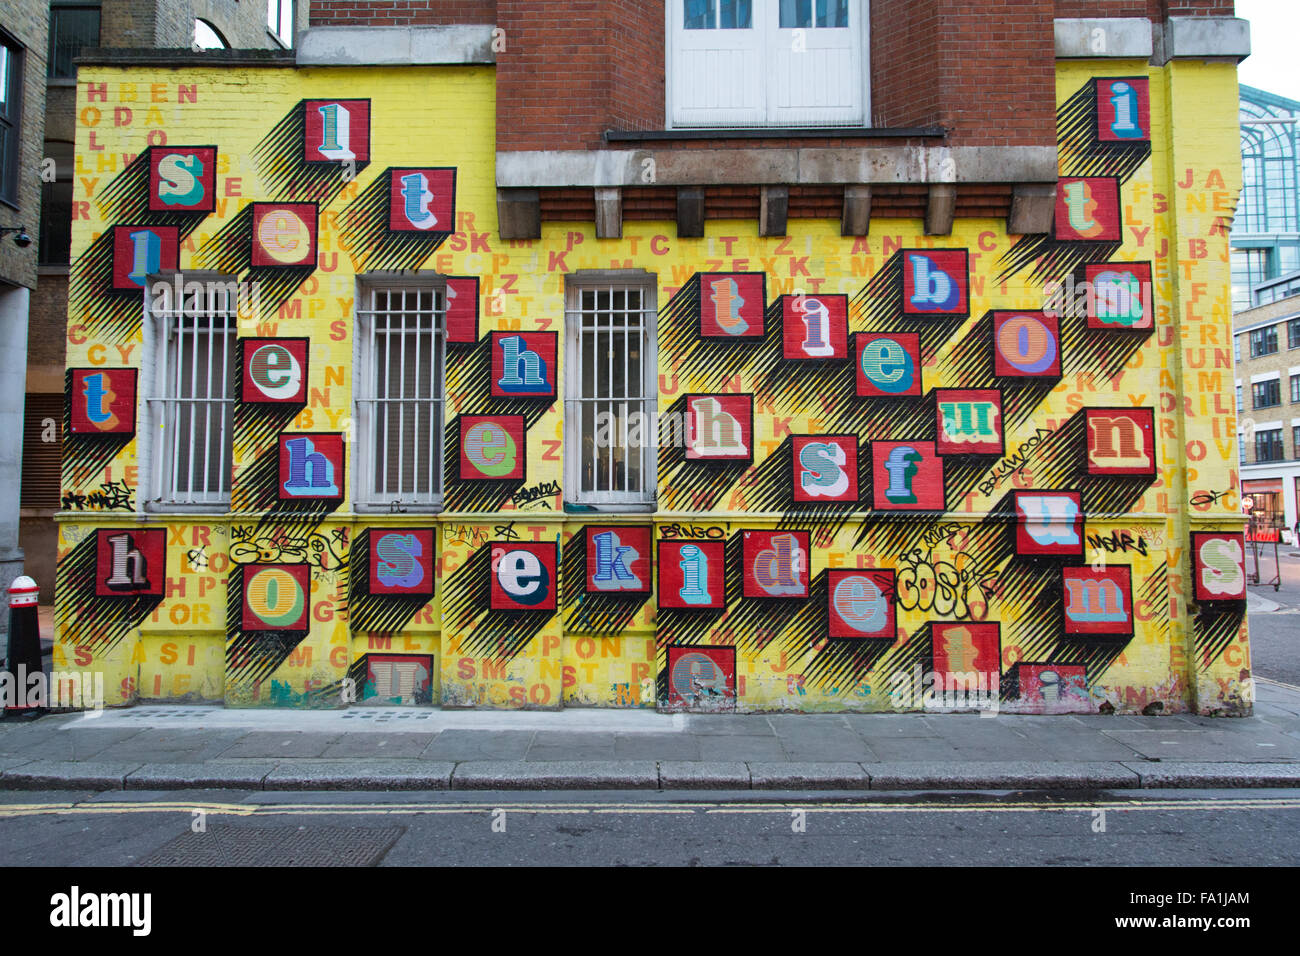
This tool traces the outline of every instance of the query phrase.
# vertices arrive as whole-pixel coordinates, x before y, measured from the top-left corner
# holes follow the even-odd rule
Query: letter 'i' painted
[[[161,249],[161,241],[158,235],[150,230],[140,230],[129,233],[132,253],[132,266],[126,277],[141,287],[146,285],[147,277],[160,271]]]
[[[679,596],[684,603],[694,605],[711,604],[712,600],[707,587],[709,562],[707,556],[695,545],[685,545],[680,550],[680,565],[683,575],[683,583],[679,591]]]
[[[355,155],[350,149],[350,115],[347,109],[337,102],[316,107],[322,118],[322,132],[321,143],[318,149],[321,154],[331,159],[338,160],[354,159]]]
[[[1127,82],[1119,81],[1110,84],[1110,102],[1114,109],[1115,117],[1110,128],[1111,133],[1119,138],[1126,139],[1142,138],[1145,134],[1136,121],[1139,110],[1139,99],[1136,90]]]
[[[801,347],[806,355],[818,357],[834,356],[834,348],[830,341],[830,318],[829,309],[818,299],[808,298],[803,301],[803,319],[805,327],[805,337]]]

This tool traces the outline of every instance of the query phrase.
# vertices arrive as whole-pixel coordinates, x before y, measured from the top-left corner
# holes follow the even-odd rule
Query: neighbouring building
[[[1300,102],[1243,85],[1240,96],[1241,145],[1243,185],[1231,234],[1233,299],[1234,312],[1265,303],[1252,293],[1263,284],[1268,285],[1267,300],[1277,297],[1274,280],[1300,271],[1300,155],[1297,151]]]
[[[77,58],[81,51],[100,47],[118,49],[178,48],[211,50],[204,55],[216,59],[224,48],[290,48],[296,23],[292,0],[273,0],[272,4],[231,0],[55,0],[33,4],[23,0],[34,18],[48,17],[48,44],[41,42],[41,69],[29,75],[29,89],[45,95],[44,143],[27,168],[38,192],[28,227],[37,243],[30,251],[36,262],[36,284],[32,291],[26,366],[25,409],[20,428],[6,433],[22,435],[21,542],[27,573],[41,585],[41,604],[53,602],[56,577],[57,531],[54,516],[62,508],[60,481],[61,441],[64,402],[66,325],[72,219],[74,182],[79,174],[96,180],[100,171],[91,144],[92,163],[75,170],[74,146],[77,111]],[[128,126],[142,121],[150,105],[147,94],[132,102],[128,93],[108,122]],[[302,4],[296,14],[300,27],[306,27],[306,8]]]
[[[1238,428],[1242,495],[1249,495],[1260,539],[1274,539],[1280,530],[1280,540],[1293,543],[1300,498],[1300,289],[1288,297],[1278,298],[1237,313],[1234,318]],[[1267,286],[1256,286],[1256,297],[1260,289],[1287,284],[1287,276]]]
[[[0,435],[20,436],[23,422],[24,384],[21,371],[27,349],[29,321],[37,279],[37,239],[40,234],[40,184],[37,176],[45,121],[44,85],[47,31],[45,3],[37,0],[7,0],[0,12]],[[23,554],[20,544],[19,500],[23,449],[19,441],[0,441],[0,594],[7,595],[10,583],[23,571]],[[0,654],[7,653],[8,613],[0,621]]]
[[[165,700],[248,706],[644,707],[697,711],[876,711],[992,707],[1011,711],[1249,714],[1253,697],[1246,623],[1232,380],[1229,228],[1241,183],[1236,68],[1249,39],[1230,2],[1038,0],[989,7],[943,0],[675,0],[644,2],[322,0],[290,52],[96,51],[78,69],[55,667],[106,674],[110,704]]]

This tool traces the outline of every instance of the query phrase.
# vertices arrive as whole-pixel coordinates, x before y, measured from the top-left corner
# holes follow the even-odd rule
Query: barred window
[[[396,507],[434,510],[441,507],[443,491],[444,390],[445,363],[445,288],[431,284],[415,286],[366,285],[358,292],[363,308],[358,311],[361,370],[357,386],[357,501],[362,508]]]
[[[638,274],[633,280],[576,279],[569,284],[566,317],[567,343],[566,404],[566,492],[571,503],[598,505],[647,505],[654,501],[656,486],[655,466],[658,436],[654,332],[656,317],[653,277]]]
[[[239,303],[239,285],[231,279],[194,280],[191,276],[186,282],[160,283],[146,291],[146,362],[144,381],[151,383],[146,394],[146,416],[142,425],[152,472],[148,504],[161,509],[197,507],[207,510],[229,506],[236,333]],[[181,296],[173,295],[172,289],[183,288]]]

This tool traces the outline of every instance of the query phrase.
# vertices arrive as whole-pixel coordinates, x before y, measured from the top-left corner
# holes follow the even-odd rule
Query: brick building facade
[[[78,77],[78,161],[103,148],[103,181],[78,186],[70,294],[56,663],[106,673],[111,704],[160,699],[329,708],[357,703],[806,711],[989,707],[1026,712],[1250,712],[1240,512],[1216,492],[1236,486],[1227,234],[1239,181],[1235,67],[1249,40],[1230,3],[1028,2],[990,7],[935,0],[709,0],[453,3],[324,1],[291,56],[94,55]],[[130,88],[156,90],[157,122],[129,130],[105,123]]]

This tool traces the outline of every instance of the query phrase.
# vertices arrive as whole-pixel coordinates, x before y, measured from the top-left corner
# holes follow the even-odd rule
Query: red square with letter
[[[848,296],[841,294],[820,295],[785,295],[781,296],[783,323],[783,358],[791,360],[841,360],[847,358]]]
[[[1098,569],[1085,566],[1063,568],[1064,597],[1064,631],[1068,635],[1130,636],[1133,632],[1133,612],[1131,578],[1131,569],[1127,566],[1108,566]]]
[[[317,233],[317,207],[311,203],[254,203],[252,214],[253,225],[251,265],[255,267],[291,267],[316,265]]]
[[[153,146],[149,152],[149,208],[151,212],[192,213],[210,213],[214,211],[216,198],[215,174],[217,151],[216,146]]]
[[[456,168],[406,168],[389,170],[389,229],[394,232],[431,235],[455,232],[455,202]]]
[[[736,672],[736,651],[733,647],[698,646],[669,646],[667,650],[668,704],[670,708],[697,711],[734,711],[737,695]]]
[[[435,569],[436,559],[434,530],[427,528],[409,529],[371,528],[369,532],[369,594],[376,595],[433,597],[435,588]]]
[[[311,585],[310,566],[305,564],[287,565],[248,565],[243,567],[242,606],[242,630],[247,632],[280,631],[305,633],[310,630],[310,602]]]
[[[275,339],[246,339],[242,341],[243,355],[243,371],[241,387],[241,400],[247,403],[268,404],[306,404],[307,398],[309,340],[305,338],[279,338]]]
[[[804,598],[808,597],[811,560],[810,537],[808,532],[748,530],[742,533],[743,593],[744,597],[775,598]]]
[[[113,290],[139,292],[147,286],[149,276],[174,271],[178,268],[179,229],[174,226],[143,225],[139,226],[120,225],[112,227],[113,247],[112,286]]]
[[[999,312],[993,312],[994,358],[994,373],[996,377],[1018,379],[1059,378],[1061,374],[1061,350],[1058,318],[1041,312]]]
[[[510,542],[491,542],[491,569],[490,606],[493,611],[554,611],[557,607],[558,575],[557,546],[555,542],[542,543]]]
[[[460,440],[460,476],[462,480],[523,480],[525,476],[526,434],[525,421],[523,415],[501,415],[485,416],[463,415],[459,418]]]
[[[858,439],[854,435],[792,436],[793,483],[792,488],[793,501],[804,503],[823,502],[857,502],[859,494]]]
[[[162,529],[97,529],[96,537],[95,595],[101,597],[163,597],[166,580],[166,531]]]
[[[71,432],[76,435],[131,435],[135,433],[137,370],[121,368],[101,369],[71,369],[70,422]]]
[[[648,525],[619,525],[615,526],[588,526],[585,530],[585,594],[614,594],[647,595],[653,590],[652,566],[653,528]]]
[[[1195,601],[1241,601],[1246,599],[1245,553],[1242,534],[1226,532],[1193,532],[1192,536],[1195,583]]]
[[[963,249],[902,250],[902,281],[903,291],[902,314],[909,316],[924,316],[943,317],[966,316],[969,312],[969,275],[967,250]]]
[[[1105,77],[1096,79],[1097,140],[1101,143],[1119,145],[1134,143],[1146,143],[1150,141],[1150,102],[1149,79],[1145,77]]]
[[[765,273],[700,273],[700,337],[729,340],[746,339],[761,339],[764,334],[764,322],[766,306],[766,294]]]
[[[889,397],[918,396],[922,394],[922,364],[919,334],[913,333],[860,332],[855,334],[856,376],[856,395],[863,397]]]
[[[370,161],[370,101],[361,99],[317,100],[304,101],[305,136],[303,161],[319,163],[338,163],[353,162],[359,166]]]
[[[835,569],[828,572],[829,637],[836,638],[874,639],[894,640],[896,636],[895,572],[891,570],[863,569]]]
[[[937,454],[934,442],[875,442],[871,443],[872,457],[873,507],[878,510],[923,511],[941,511],[945,509],[944,466],[942,457]]]
[[[725,542],[718,540],[701,540],[685,541],[675,539],[658,541],[658,607],[685,610],[695,609],[721,609],[725,607]]]
[[[1057,184],[1055,219],[1055,236],[1058,241],[1122,242],[1122,221],[1118,177],[1062,177]]]
[[[1156,473],[1154,411],[1150,408],[1088,408],[1084,410],[1086,434],[1087,470],[1088,475],[1100,475],[1154,477]]]

